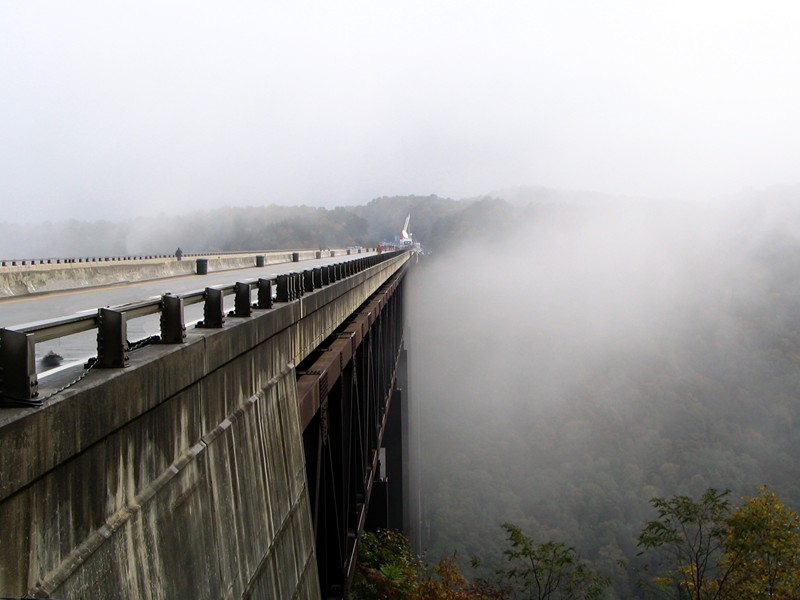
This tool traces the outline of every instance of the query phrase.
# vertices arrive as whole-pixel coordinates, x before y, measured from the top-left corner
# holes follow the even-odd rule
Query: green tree
[[[661,588],[674,589],[677,597],[696,600],[721,599],[800,598],[800,519],[794,511],[786,508],[768,488],[762,487],[757,495],[747,499],[734,511],[727,499],[729,491],[719,492],[710,487],[698,501],[685,496],[676,496],[668,499],[654,498],[651,502],[659,512],[658,519],[647,522],[639,538],[639,545],[647,550],[666,549],[669,556],[667,567],[655,581]]]
[[[390,599],[403,600],[414,598],[418,585],[417,581],[420,563],[412,554],[408,538],[398,532],[389,530],[380,530],[376,532],[363,532],[360,538],[357,571],[350,597],[356,600]]]
[[[675,587],[678,597],[687,597],[697,600],[709,598],[720,598],[725,586],[725,582],[732,567],[728,564],[722,573],[717,567],[722,552],[727,532],[727,519],[730,509],[727,497],[731,490],[720,492],[710,487],[698,501],[686,496],[675,496],[671,498],[653,498],[650,503],[658,510],[658,519],[647,522],[639,537],[639,545],[647,550],[664,548],[670,553],[669,568],[657,577],[655,583],[662,588]]]
[[[506,586],[494,581],[469,581],[462,573],[453,557],[444,557],[428,569],[412,553],[408,539],[401,533],[389,530],[380,530],[374,533],[362,532],[359,548],[359,557],[353,586],[349,597],[355,600],[391,599],[396,600],[507,600],[509,591]]]
[[[725,540],[725,553],[721,561],[723,570],[731,571],[723,597],[733,599],[746,598],[750,599],[771,598],[787,599],[800,597],[800,520],[794,511],[783,506],[774,493],[763,485],[757,495],[746,500],[740,508],[731,514],[727,521],[728,531]]]
[[[597,573],[591,565],[580,558],[574,548],[568,547],[562,543],[553,541],[538,544],[530,537],[524,534],[518,526],[505,522],[502,527],[507,533],[510,546],[504,553],[511,566],[507,569],[498,571],[501,580],[507,581],[516,592],[518,598],[545,600],[591,599],[598,598],[609,585],[609,580]]]

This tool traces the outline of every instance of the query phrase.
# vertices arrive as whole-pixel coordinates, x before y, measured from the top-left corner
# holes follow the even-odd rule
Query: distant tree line
[[[330,209],[302,206],[227,207],[180,216],[159,215],[118,221],[82,221],[50,222],[22,225],[4,225],[5,236],[0,242],[0,255],[5,258],[37,258],[87,255],[170,254],[179,246],[185,252],[374,246],[383,241],[393,241],[398,234],[407,215],[411,214],[411,230],[415,238],[432,250],[446,248],[456,238],[481,237],[487,225],[513,223],[511,207],[500,199],[467,200],[459,201],[432,196],[379,197],[365,205]]]

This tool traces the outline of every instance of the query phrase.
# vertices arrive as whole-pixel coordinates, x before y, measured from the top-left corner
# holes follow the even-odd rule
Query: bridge
[[[346,598],[353,578],[360,531],[371,527],[403,528],[404,408],[403,289],[412,254],[406,251],[358,258],[266,279],[249,280],[117,307],[101,308],[93,315],[47,321],[0,330],[0,393],[12,407],[0,411],[0,596],[55,598]],[[81,376],[54,390],[40,389],[34,361],[36,342],[85,329],[97,329],[97,358]],[[146,314],[159,314],[161,334],[133,347],[127,339],[128,321]],[[187,329],[183,309],[195,303],[203,305],[203,320]],[[233,296],[232,310],[225,312],[225,296]]]

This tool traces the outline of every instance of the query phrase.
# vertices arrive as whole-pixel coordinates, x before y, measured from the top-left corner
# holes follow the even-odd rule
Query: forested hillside
[[[456,200],[434,196],[397,196],[376,198],[366,204],[330,209],[305,206],[290,207],[273,205],[250,207],[226,207],[179,216],[160,214],[152,217],[109,221],[76,220],[30,224],[2,224],[5,233],[0,242],[0,256],[7,258],[41,258],[48,257],[172,253],[179,246],[186,252],[373,246],[383,241],[393,241],[399,233],[407,215],[411,215],[410,230],[428,251],[438,252],[466,241],[473,244],[492,240],[500,230],[506,235],[518,225],[529,221],[528,214],[546,212],[557,206],[580,206],[594,202],[608,202],[609,198],[593,195],[522,188],[497,193],[507,195],[514,202],[508,202],[498,195]]]
[[[436,196],[400,196],[376,198],[364,205],[328,209],[305,206],[289,207],[275,205],[254,207],[227,207],[180,216],[157,215],[153,217],[114,221],[86,221],[48,222],[24,225],[2,224],[5,233],[0,242],[0,256],[7,258],[39,258],[48,257],[172,253],[179,246],[186,252],[363,246],[374,246],[383,241],[393,241],[398,235],[407,215],[411,215],[410,230],[428,251],[439,252],[466,240],[473,244],[492,239],[498,231],[510,232],[528,213],[545,211],[558,204],[571,205],[584,196],[579,194],[571,201],[569,193],[551,194],[553,198],[544,202],[537,200],[542,194],[532,196],[519,191],[510,195],[516,203],[508,203],[499,197],[491,196],[462,200],[447,199]]]
[[[652,497],[700,496],[709,488],[730,489],[733,500],[752,495],[766,483],[788,507],[800,507],[800,245],[800,223],[792,207],[776,202],[715,207],[533,205],[513,208],[514,228],[493,228],[491,216],[501,219],[509,204],[473,203],[474,219],[457,224],[460,231],[482,230],[481,245],[457,244],[447,253],[429,258],[412,276],[408,339],[414,396],[421,408],[423,485],[425,547],[433,560],[456,552],[465,568],[471,555],[501,565],[505,543],[501,523],[513,522],[540,542],[553,539],[571,545],[613,581],[613,598],[643,597],[637,581],[647,578],[638,543],[643,524],[655,516]]]
[[[341,207],[330,209],[300,206],[227,207],[180,216],[157,215],[152,217],[128,220],[122,215],[119,221],[85,221],[51,222],[23,225],[3,224],[4,235],[0,242],[0,254],[5,258],[30,258],[62,256],[171,253],[179,246],[186,252],[363,246],[374,246],[383,241],[393,241],[399,233],[407,215],[412,214],[411,229],[417,239],[431,248],[436,248],[448,235],[457,233],[462,211],[469,210],[474,201],[459,201],[431,196],[399,196],[378,198],[363,206]]]

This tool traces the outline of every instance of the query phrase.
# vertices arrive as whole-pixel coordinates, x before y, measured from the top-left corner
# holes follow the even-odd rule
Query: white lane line
[[[85,364],[88,359],[92,357],[87,357],[81,360],[70,362],[38,374],[37,375],[37,379],[43,379],[50,376],[65,370],[76,366]]]

